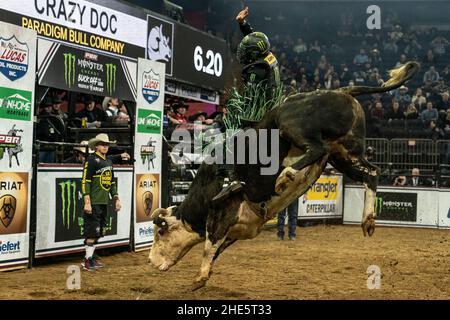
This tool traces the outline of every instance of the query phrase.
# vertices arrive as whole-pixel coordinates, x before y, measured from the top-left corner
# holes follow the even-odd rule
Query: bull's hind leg
[[[353,180],[358,181],[363,183],[365,187],[365,195],[363,217],[361,226],[363,230],[364,236],[369,235],[370,237],[374,233],[375,227],[375,218],[376,214],[374,209],[376,192],[380,173],[380,169],[366,160],[366,159],[361,156],[347,154],[344,156],[340,154],[332,154],[329,159],[330,163],[338,170],[345,174]]]

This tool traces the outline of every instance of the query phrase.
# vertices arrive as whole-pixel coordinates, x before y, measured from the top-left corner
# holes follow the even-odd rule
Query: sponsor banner
[[[28,201],[29,195],[29,187],[28,180],[29,174],[24,172],[0,172],[0,236],[19,233],[19,234],[27,232],[27,226],[29,207]]]
[[[207,103],[210,103],[218,105],[219,103],[219,96],[218,92],[210,90],[203,89],[190,85],[166,81],[165,89],[166,93],[177,96]]]
[[[134,201],[135,215],[135,249],[137,249],[149,246],[153,240],[153,225],[150,217],[151,213],[161,205],[161,174],[162,152],[162,119],[164,100],[165,76],[165,64],[144,59],[138,59],[137,82],[137,120],[135,136],[135,148],[134,153],[136,161],[135,164],[135,197]]]
[[[30,121],[32,114],[32,92],[18,89],[13,89],[0,86],[0,118],[18,120]]]
[[[81,191],[81,178],[56,178],[54,187],[59,197],[56,195],[55,208],[56,212],[55,221],[55,242],[61,242],[82,239],[84,234],[83,210],[84,204]],[[117,212],[113,210],[111,202],[108,206],[107,212],[106,227],[104,231],[106,236],[117,235]],[[117,177],[116,182],[118,186]]]
[[[102,51],[136,58],[144,55],[146,40],[147,20],[132,15],[105,7],[92,2],[81,0],[57,0],[53,1],[41,0],[16,0],[12,1],[1,1],[0,6],[0,13],[4,21],[30,29],[35,30],[39,36],[76,45],[83,46]]]
[[[398,221],[402,221],[417,222],[417,193],[383,192],[377,192],[375,204],[375,212],[378,219],[383,220]]]
[[[34,112],[34,97],[36,62],[36,45],[37,37],[36,32],[0,21],[0,268],[15,268],[28,263],[29,250],[30,182],[32,170],[33,125],[32,118]],[[0,5],[4,6],[4,0]]]
[[[13,121],[0,118],[0,172],[5,171],[11,171],[16,172],[20,171],[25,172],[31,172],[32,162],[33,125],[31,121]]]
[[[439,193],[437,189],[431,189],[384,187],[379,187],[377,193],[375,202],[376,222],[379,225],[433,227],[438,227]],[[364,205],[364,188],[361,186],[349,185],[345,187],[344,214],[344,223],[354,223],[360,224],[362,220]]]
[[[158,134],[161,132],[162,122],[162,112],[158,110],[151,110],[143,109],[139,108],[137,116],[137,132],[142,133],[151,133]]]
[[[136,186],[135,191],[136,197],[135,201],[136,205],[136,222],[139,223],[144,222],[148,222],[152,221],[150,217],[154,210],[160,207],[160,174],[137,174],[136,177]]]
[[[438,226],[441,228],[450,228],[450,190],[448,189],[440,189],[439,192],[439,205],[438,222]]]
[[[69,47],[62,45],[58,45],[49,61],[43,61],[47,68],[43,67],[39,74],[39,84],[52,87],[68,90],[103,96],[117,96],[125,100],[135,101],[135,94],[134,85],[131,80],[130,73],[127,66],[123,60],[102,55],[89,51],[85,51]]]
[[[342,175],[322,175],[303,196],[299,198],[299,206],[298,215],[300,219],[313,219],[334,218],[338,218],[342,217],[342,202],[343,198],[342,193],[343,187],[343,183]]]
[[[0,268],[8,268],[18,264],[22,265],[28,263],[29,251],[29,234],[30,194],[29,173],[23,172],[0,172]]]
[[[139,172],[155,173],[158,174],[161,172],[162,152],[162,135],[158,134],[138,134],[135,138],[136,157],[135,168],[139,168]]]
[[[160,184],[160,174],[136,174],[135,199],[135,249],[149,246],[153,241],[153,223],[151,217],[152,212],[161,206],[161,200],[160,193],[161,189]]]
[[[61,254],[84,248],[83,209],[84,205],[81,190],[81,183],[82,167],[46,167],[38,168],[37,185],[37,204],[36,257],[54,254]],[[132,190],[132,168],[113,168],[122,208],[119,212],[115,212],[112,207],[112,202],[108,205],[105,232],[105,236],[99,240],[99,246],[124,244],[129,243],[132,200],[130,190]]]

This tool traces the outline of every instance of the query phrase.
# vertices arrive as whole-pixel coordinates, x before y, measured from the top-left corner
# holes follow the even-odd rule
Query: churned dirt
[[[189,290],[200,265],[202,246],[197,246],[177,265],[164,274],[146,264],[148,252],[131,253],[125,252],[104,255],[102,261],[106,266],[98,272],[82,272],[81,290],[71,291],[66,289],[67,267],[72,264],[80,265],[80,256],[67,257],[39,265],[32,269],[0,273],[0,299],[187,299],[450,299],[450,230],[440,230],[405,228],[377,228],[372,238],[364,238],[359,227],[336,225],[298,228],[297,241],[276,241],[275,229],[264,230],[256,239],[237,242],[225,251],[216,263],[214,273],[206,287],[194,292]],[[371,265],[378,265],[382,272],[380,289],[368,290],[367,285],[367,268]]]

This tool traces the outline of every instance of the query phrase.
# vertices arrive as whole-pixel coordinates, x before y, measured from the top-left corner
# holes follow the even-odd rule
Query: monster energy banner
[[[398,221],[406,221],[415,222],[417,219],[417,193],[383,192],[378,192],[376,197],[375,206],[375,210],[377,218],[381,220]]]
[[[82,249],[84,236],[83,203],[81,191],[81,179],[82,167],[69,167],[53,166],[51,167],[39,167],[37,182],[37,221],[36,256],[40,257],[50,255],[61,254]],[[129,243],[131,212],[131,195],[129,191],[132,187],[132,167],[128,168],[114,168],[118,191],[123,206],[120,212],[115,212],[110,203],[108,207],[104,230],[106,235],[99,240],[99,246],[104,247],[121,245]]]
[[[156,208],[160,207],[161,201],[161,181],[162,143],[162,119],[165,89],[165,64],[144,59],[138,59],[138,65],[137,80],[138,88],[136,120],[135,145],[135,159],[141,159],[135,162],[135,197],[134,201],[135,227],[135,248],[138,249],[149,246],[153,240],[153,224],[151,220],[151,214]]]
[[[32,116],[34,112],[34,90],[36,62],[36,46],[37,36],[36,32],[6,23],[0,21],[0,270],[10,269],[22,267],[28,263],[29,255],[29,238],[30,204],[32,168],[33,126]]]
[[[71,47],[53,43],[49,49],[44,46],[42,50],[50,50],[44,61],[40,61],[39,84],[77,92],[81,92],[95,95],[106,96],[115,96],[125,100],[135,101],[135,86],[131,76],[132,72],[130,65],[123,60],[87,51],[76,49]],[[38,42],[45,43],[45,39]]]
[[[58,178],[55,181],[55,188],[59,197],[57,196],[55,200],[56,213],[55,220],[55,242],[59,242],[77,240],[84,238],[84,230],[83,211],[82,209],[84,205],[81,192],[81,178],[74,179]],[[107,211],[106,226],[104,229],[104,233],[106,236],[117,235],[117,212],[114,211],[112,207],[112,203],[109,203]]]

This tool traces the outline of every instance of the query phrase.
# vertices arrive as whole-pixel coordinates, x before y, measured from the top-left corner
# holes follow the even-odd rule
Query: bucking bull
[[[335,168],[352,179],[363,183],[365,188],[364,208],[361,226],[364,236],[373,234],[375,227],[375,216],[374,205],[380,169],[364,159],[365,147],[365,116],[361,105],[354,97],[361,95],[386,92],[398,88],[415,74],[419,69],[418,62],[409,62],[404,65],[390,71],[390,79],[380,87],[353,86],[332,90],[321,90],[293,95],[284,100],[281,105],[266,113],[262,120],[252,128],[257,129],[279,129],[279,153],[280,167],[278,173],[273,175],[260,175],[261,165],[235,165],[235,170],[240,179],[245,182],[244,192],[233,195],[220,206],[213,206],[211,200],[221,190],[222,182],[216,175],[216,166],[203,163],[200,167],[186,198],[178,207],[161,208],[154,211],[152,215],[155,231],[154,242],[149,255],[149,263],[164,272],[174,265],[196,244],[205,242],[203,256],[199,276],[195,279],[193,289],[197,289],[205,285],[211,274],[214,262],[223,251],[237,240],[252,239],[260,233],[265,223],[307,191],[319,177],[328,162]]]

